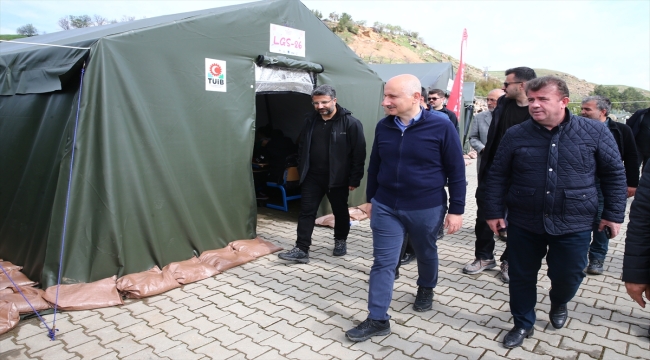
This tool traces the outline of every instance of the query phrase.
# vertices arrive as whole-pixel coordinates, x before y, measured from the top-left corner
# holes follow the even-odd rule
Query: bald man
[[[368,171],[367,190],[367,201],[371,203],[371,227],[373,234],[373,249],[374,261],[370,272],[368,302],[369,316],[360,324],[345,333],[351,341],[364,341],[371,337],[391,334],[388,311],[392,298],[396,266],[399,260],[404,234],[408,232],[418,265],[417,295],[412,308],[416,311],[426,311],[432,308],[433,292],[438,280],[438,259],[436,235],[442,225],[451,234],[461,228],[466,196],[465,168],[460,140],[453,125],[444,113],[427,111],[420,105],[421,91],[420,81],[414,75],[399,75],[389,80],[384,87],[384,99],[382,104],[389,115],[379,121],[376,127]],[[449,190],[449,214],[445,217],[447,203],[444,186],[447,181]]]
[[[479,168],[482,155],[487,139],[488,132],[492,119],[492,112],[495,108],[498,100],[505,92],[501,89],[492,89],[487,96],[487,103],[488,111],[483,111],[475,116],[470,128],[469,139],[470,146],[475,149],[478,155],[477,160],[477,171]]]

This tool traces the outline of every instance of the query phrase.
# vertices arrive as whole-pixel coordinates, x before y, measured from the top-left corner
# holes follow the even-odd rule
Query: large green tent
[[[305,111],[311,110],[309,93],[316,84],[331,84],[337,89],[339,104],[350,109],[364,124],[366,138],[371,140],[375,124],[381,115],[382,80],[298,0],[272,0],[43,35],[26,39],[30,44],[0,43],[0,257],[22,266],[29,277],[48,286],[56,283],[63,239],[65,245],[61,262],[63,283],[84,282],[146,270],[152,266],[186,259],[205,250],[220,248],[232,240],[255,237],[257,212],[251,164],[256,126],[272,123],[296,140]],[[351,206],[365,202],[363,187],[350,195]]]

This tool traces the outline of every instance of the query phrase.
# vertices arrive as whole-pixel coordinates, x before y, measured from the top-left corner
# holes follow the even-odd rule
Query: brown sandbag
[[[352,220],[356,220],[359,221],[367,219],[368,217],[367,213],[361,209],[357,207],[355,208],[350,208],[349,211],[350,217]]]
[[[19,288],[37,312],[39,311],[47,309],[51,307],[49,303],[43,299],[44,292],[43,290],[27,286],[20,286]],[[28,313],[32,313],[34,310],[25,300],[21,294],[14,287],[10,288],[13,292],[12,294],[4,294],[0,295],[0,301],[4,301],[11,302],[15,304],[19,312],[23,314]]]
[[[158,266],[155,266],[151,269],[143,272],[131,274],[122,277],[117,280],[117,288],[120,292],[125,293],[126,297],[131,298],[142,298],[159,294],[180,287],[180,284],[175,280],[170,272],[162,272]]]
[[[333,214],[328,214],[315,219],[315,224],[321,226],[326,226],[331,227],[333,228],[335,223],[334,216]]]
[[[117,276],[115,276],[90,283],[84,283],[64,285],[60,285],[59,290],[57,308],[63,310],[88,310],[119,305],[123,305],[123,301],[117,290],[116,283]],[[57,286],[55,285],[47,288],[42,298],[53,305],[57,300]]]
[[[369,217],[367,213],[368,211],[369,203],[361,205],[357,207],[352,207],[348,209],[349,215],[351,220],[361,221],[366,219]],[[315,219],[315,223],[316,225],[332,227],[332,229],[335,225],[335,219],[333,214],[328,214]]]
[[[7,272],[13,281],[17,286],[31,286],[36,285],[36,282],[32,281],[24,274],[18,270],[8,270]],[[3,289],[13,287],[12,283],[2,271],[0,271],[0,289]]]
[[[5,301],[0,301],[0,334],[3,334],[14,328],[19,322],[19,313],[17,307],[14,303]]]
[[[13,289],[12,287],[8,287],[10,288],[0,289],[0,295],[7,294],[13,294]]]
[[[161,270],[164,272],[169,272],[176,281],[181,284],[186,284],[202,280],[213,276],[219,274],[219,271],[213,266],[206,263],[202,263],[197,257],[192,257],[191,259],[184,261],[170,263]]]
[[[16,270],[20,270],[24,267],[16,265],[8,261],[4,261],[0,259],[0,264],[5,271]],[[0,273],[2,273],[1,270]]]
[[[361,210],[365,213],[368,214],[370,210],[371,206],[371,204],[369,203],[365,203],[355,207]]]
[[[236,251],[229,245],[221,249],[204,251],[200,256],[199,259],[202,263],[205,263],[215,267],[218,271],[222,272],[226,270],[248,262],[254,260],[254,257],[246,253]]]
[[[281,250],[283,249],[267,241],[260,238],[259,236],[254,239],[248,240],[239,240],[231,242],[229,245],[231,247],[236,251],[247,254],[255,258],[258,258]]]

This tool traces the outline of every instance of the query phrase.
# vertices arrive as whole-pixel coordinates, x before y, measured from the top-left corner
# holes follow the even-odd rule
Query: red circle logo
[[[210,66],[210,72],[213,76],[217,77],[221,75],[222,71],[221,66],[215,63]]]

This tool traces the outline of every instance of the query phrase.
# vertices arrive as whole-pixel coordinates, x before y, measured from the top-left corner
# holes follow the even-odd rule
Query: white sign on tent
[[[305,57],[305,31],[282,26],[274,24],[270,24],[270,52]]]

